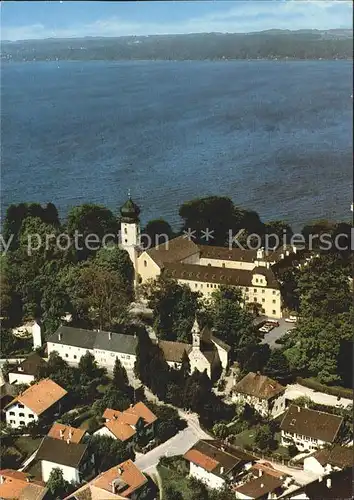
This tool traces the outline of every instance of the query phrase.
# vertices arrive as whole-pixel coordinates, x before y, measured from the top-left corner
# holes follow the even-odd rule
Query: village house
[[[30,355],[9,373],[9,383],[14,384],[26,384],[28,385],[33,382],[38,375],[39,370],[46,365],[46,361],[42,358],[36,353],[31,353]]]
[[[236,286],[241,289],[246,303],[258,304],[262,313],[273,318],[282,318],[282,304],[280,286],[273,272],[272,267],[291,254],[296,253],[296,247],[281,248],[273,251],[266,251],[262,248],[255,250],[244,250],[235,248],[204,246],[199,246],[184,236],[177,237],[169,241],[161,235],[161,242],[145,250],[141,249],[140,221],[139,219],[140,209],[130,198],[121,209],[121,236],[120,247],[128,252],[134,267],[136,284],[155,279],[162,274],[175,279],[179,282],[189,285],[192,290],[201,292],[205,298],[209,298],[213,292],[222,285]]]
[[[231,483],[237,483],[251,467],[256,459],[250,454],[226,445],[218,440],[200,440],[184,454],[184,459],[188,461],[190,465],[190,476],[203,482],[211,489],[222,489]]]
[[[41,328],[36,320],[31,320],[18,327],[12,329],[12,333],[17,337],[22,338],[27,338],[32,337],[33,343],[33,349],[40,348],[42,345]]]
[[[306,408],[303,408],[299,406],[291,405],[284,416],[280,426],[281,432],[281,442],[282,446],[287,446],[294,444],[299,451],[313,451],[328,445],[334,444],[336,438],[343,422],[343,418],[339,416]]]
[[[232,401],[247,404],[256,410],[261,415],[266,418],[269,417],[274,418],[285,412],[285,398],[284,396],[286,388],[274,380],[258,372],[256,373],[250,372],[232,387]]]
[[[281,497],[287,500],[337,500],[342,499],[348,500],[353,498],[353,469],[351,467],[338,471],[333,471],[324,477],[322,476],[304,486],[299,488],[291,494]]]
[[[134,366],[136,359],[136,349],[138,342],[136,336],[110,332],[86,330],[67,326],[60,326],[57,331],[48,338],[47,344],[48,356],[55,351],[59,356],[70,364],[77,366],[82,356],[89,352],[94,356],[98,366],[106,368],[108,372],[113,373],[115,359],[118,358],[131,377],[134,377]],[[193,345],[178,342],[158,341],[159,345],[163,352],[167,363],[174,368],[180,369],[184,353],[188,356],[192,372],[196,369],[201,372],[206,371],[210,378],[214,378],[228,367],[228,356],[230,349],[228,345],[215,337],[208,327],[204,327],[201,332],[198,322],[195,321],[192,330]]]
[[[88,435],[85,430],[78,428],[74,428],[74,427],[55,422],[52,426],[47,435],[49,437],[66,441],[70,440],[69,441],[76,444],[81,443],[85,441],[85,439]]]
[[[67,391],[50,379],[48,378],[42,380],[31,386],[9,403],[4,410],[5,412],[7,425],[13,428],[17,428],[38,421],[39,417],[45,415],[49,414],[54,416],[60,413],[63,400],[67,393]]]
[[[105,421],[104,425],[93,434],[95,435],[108,436],[126,443],[128,447],[133,448],[138,439],[144,438],[147,439],[153,439],[155,434],[155,423],[158,419],[151,410],[142,402],[139,402],[122,412],[114,409],[107,408],[103,414]]]
[[[316,474],[316,475],[323,476],[335,470],[342,470],[348,467],[353,467],[353,447],[346,447],[338,445],[334,445],[333,447],[329,448],[320,449],[309,456],[304,458],[304,471]]]
[[[63,472],[63,478],[67,481],[77,483],[81,482],[83,475],[89,466],[93,463],[94,457],[89,457],[87,451],[87,445],[73,442],[69,438],[66,440],[45,436],[40,445],[36,454],[35,460],[40,462],[42,481],[47,482],[53,469],[58,468]]]
[[[48,491],[44,483],[33,479],[26,473],[10,469],[0,470],[0,499],[9,500],[42,500],[49,498]]]
[[[102,473],[88,483],[78,489],[63,500],[125,500],[123,499],[136,500],[146,498],[149,490],[148,480],[145,475],[141,472],[131,460],[127,460]]]
[[[135,353],[138,341],[136,337],[132,335],[127,335],[113,332],[97,331],[88,330],[66,326],[60,326],[57,331],[50,336],[47,341],[48,356],[56,350],[60,357],[72,365],[77,366],[82,356],[89,352],[93,355],[99,367],[106,368],[108,372],[113,372],[116,358],[118,358],[125,369],[129,372],[133,372],[136,357]]]
[[[234,489],[236,499],[253,500],[267,500],[276,499],[280,497],[284,491],[284,482],[282,478],[271,475],[265,473],[261,476],[250,480],[241,485]]]

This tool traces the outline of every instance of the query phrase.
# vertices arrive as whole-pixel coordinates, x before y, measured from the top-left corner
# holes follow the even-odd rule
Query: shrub
[[[313,379],[306,379],[299,377],[296,380],[297,383],[304,386],[319,392],[321,392],[338,397],[348,398],[349,399],[353,399],[353,390],[348,388],[336,387],[327,386]]]

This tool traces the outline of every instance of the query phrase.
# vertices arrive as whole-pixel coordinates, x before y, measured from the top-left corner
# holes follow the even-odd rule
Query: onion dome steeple
[[[120,209],[121,217],[123,222],[131,223],[138,222],[139,220],[140,209],[139,206],[134,203],[131,197],[129,191],[128,195],[129,197],[128,199],[123,205]]]

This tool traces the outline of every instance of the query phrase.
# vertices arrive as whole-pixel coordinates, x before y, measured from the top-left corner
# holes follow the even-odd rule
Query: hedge
[[[326,394],[344,398],[353,399],[353,390],[348,388],[337,387],[333,387],[324,385],[317,381],[313,379],[305,379],[297,376],[296,382],[299,384],[319,392],[322,392]]]

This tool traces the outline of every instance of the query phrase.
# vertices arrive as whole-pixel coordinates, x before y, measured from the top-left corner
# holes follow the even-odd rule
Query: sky
[[[30,2],[1,2],[1,40],[41,39],[55,37],[59,38],[91,36],[113,36],[190,33],[205,32],[251,32],[272,29],[317,29],[352,28],[352,2],[345,0],[245,0],[197,2],[192,1],[140,2],[75,2],[65,1]]]

